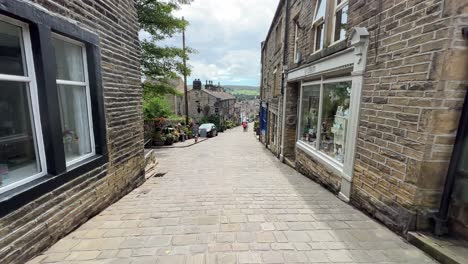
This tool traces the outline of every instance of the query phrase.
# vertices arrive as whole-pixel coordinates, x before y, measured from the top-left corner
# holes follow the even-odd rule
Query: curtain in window
[[[67,163],[92,152],[90,128],[88,110],[90,107],[87,102],[87,89],[85,81],[83,55],[83,51],[82,47],[65,41],[60,39],[54,39],[53,42],[56,52],[57,74],[57,80],[59,92],[64,146]]]
[[[67,161],[68,161],[91,152],[90,137],[86,96],[86,91],[85,87],[80,86],[62,85],[58,85],[60,97],[63,135],[63,138],[65,146],[65,152]]]

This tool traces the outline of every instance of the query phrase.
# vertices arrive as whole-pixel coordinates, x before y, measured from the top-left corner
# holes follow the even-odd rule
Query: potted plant
[[[254,124],[254,130],[256,134],[257,135],[259,136],[261,131],[260,130],[260,125],[258,121],[257,120]]]
[[[172,134],[168,134],[166,135],[165,136],[165,141],[164,141],[166,146],[172,145],[174,142],[174,136]]]

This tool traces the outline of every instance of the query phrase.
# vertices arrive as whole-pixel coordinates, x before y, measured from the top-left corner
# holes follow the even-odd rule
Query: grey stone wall
[[[99,34],[102,59],[101,63],[107,126],[107,138],[109,163],[80,176],[60,187],[0,219],[0,263],[24,263],[29,259],[42,251],[130,191],[144,181],[144,167],[142,97],[140,70],[140,55],[136,9],[132,0],[34,0],[35,7],[40,6],[52,13],[77,22],[82,27]]]
[[[262,78],[260,89],[261,89],[261,100],[268,103],[270,109],[274,109],[272,113],[270,110],[268,124],[268,138],[261,138],[264,143],[269,142],[269,144],[273,144],[274,140],[273,125],[272,114],[278,115],[278,126],[281,127],[282,117],[281,106],[282,102],[281,85],[282,81],[284,38],[284,32],[286,23],[285,18],[285,14],[286,8],[282,0],[280,2],[274,18],[273,19],[269,33],[263,45]],[[280,133],[277,133],[276,145],[271,145],[270,148],[274,154],[278,154],[281,138]]]
[[[467,41],[461,38],[461,27],[468,25],[468,4],[462,0],[445,1],[439,0],[349,0],[348,36],[352,27],[365,27],[370,33],[370,44],[367,55],[367,68],[364,78],[354,174],[351,201],[356,205],[398,231],[403,232],[409,229],[423,229],[428,227],[428,212],[438,208],[450,159],[468,79]],[[312,21],[317,0],[303,1],[291,1],[288,42],[288,70],[294,69],[326,57],[349,46],[344,42],[330,47],[312,55],[314,43]],[[333,181],[325,167],[297,151],[296,162],[300,171],[335,189],[339,188],[339,182]],[[264,58],[263,83],[269,84],[274,79],[268,72],[278,54],[266,52]],[[466,229],[468,225],[462,218],[466,206],[457,205],[451,209],[457,229]],[[296,22],[300,25],[298,47],[302,60],[294,63],[294,27]],[[294,135],[286,128],[285,146],[288,150],[293,143]],[[298,96],[293,94],[285,100],[292,103]],[[287,113],[286,120],[291,119],[291,115]],[[288,86],[297,86],[296,82]],[[266,91],[262,94],[273,93]]]
[[[366,27],[370,32],[370,42],[362,98],[362,104],[352,199],[355,204],[362,207],[388,225],[399,231],[428,228],[428,211],[438,209],[455,137],[468,78],[467,73],[467,43],[461,40],[460,25],[467,24],[466,2],[461,0],[448,1],[422,0],[392,1],[367,1],[355,0],[350,2],[349,27],[360,26]]]

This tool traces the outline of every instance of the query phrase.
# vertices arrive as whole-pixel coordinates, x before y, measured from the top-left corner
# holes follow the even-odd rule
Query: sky
[[[186,33],[186,40],[187,46],[197,50],[197,54],[192,54],[188,63],[192,70],[192,73],[188,80],[190,85],[194,79],[201,79],[203,84],[206,80],[211,80],[215,83],[219,82],[223,85],[244,85],[259,86],[260,80],[260,43],[265,39],[279,0],[195,0],[189,5],[184,5],[181,10],[176,11],[175,16],[183,16],[190,24]],[[182,35],[164,41],[164,44],[178,46],[182,45]],[[139,37],[144,37],[143,31]]]

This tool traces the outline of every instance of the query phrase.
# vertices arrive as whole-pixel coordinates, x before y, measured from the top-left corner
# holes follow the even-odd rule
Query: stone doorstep
[[[466,241],[453,238],[442,237],[438,237],[434,235],[429,233],[419,232],[409,232],[407,236],[408,241],[414,245],[428,254],[435,259],[445,264],[462,264],[467,263],[468,257],[468,242]]]

